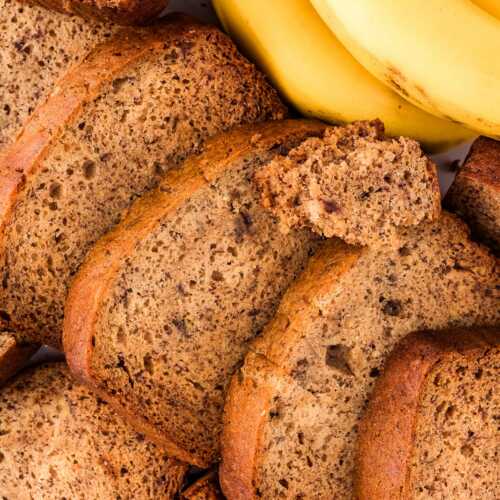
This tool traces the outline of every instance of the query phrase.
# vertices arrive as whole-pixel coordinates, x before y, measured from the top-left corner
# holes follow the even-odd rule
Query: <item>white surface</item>
[[[471,144],[466,144],[448,151],[448,152],[433,156],[434,161],[439,165],[439,175],[442,195],[446,192],[454,178],[455,174],[450,168],[451,163],[456,160],[462,162]],[[217,23],[217,18],[211,6],[211,1],[193,0],[172,0],[165,13],[172,12],[183,12],[193,15],[206,22]],[[34,357],[31,362],[36,363],[44,361],[61,359],[61,354],[54,350],[49,348],[43,347]]]

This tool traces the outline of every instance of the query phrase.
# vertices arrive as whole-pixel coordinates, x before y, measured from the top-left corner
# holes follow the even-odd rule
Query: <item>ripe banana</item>
[[[437,116],[453,120],[489,136],[500,137],[500,27],[500,21],[468,0],[311,0],[317,11],[348,49],[373,75],[416,105]]]
[[[498,19],[500,19],[500,0],[473,0],[474,3],[478,6]]]
[[[273,0],[270,5],[269,0],[214,0],[214,6],[226,30],[262,67],[287,99],[306,116],[315,117],[332,122],[349,122],[354,120],[380,118],[384,121],[388,134],[411,136],[422,142],[429,151],[441,150],[470,138],[471,132],[451,122],[436,118],[415,107],[379,82],[362,67],[339,42],[315,12],[308,0]]]

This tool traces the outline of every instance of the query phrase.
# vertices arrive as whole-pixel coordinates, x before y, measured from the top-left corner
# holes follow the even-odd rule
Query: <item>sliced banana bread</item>
[[[231,41],[216,28],[175,16],[155,28],[139,31],[123,30],[109,42],[96,48],[83,62],[68,73],[45,104],[38,108],[15,143],[6,149],[0,162],[0,328],[16,332],[19,339],[38,341],[59,347],[64,303],[69,282],[90,246],[106,231],[119,220],[121,212],[139,195],[156,184],[163,174],[200,147],[206,138],[235,124],[282,117],[285,111],[276,94],[259,72],[238,53]]]
[[[0,332],[0,386],[8,379],[26,364],[29,359],[37,350],[38,346],[31,344],[23,345],[17,343],[15,337],[11,334],[7,332]]]
[[[181,494],[181,498],[184,500],[222,500],[224,497],[221,492],[218,480],[218,476],[216,472],[210,472],[198,480]]]
[[[485,137],[481,137],[474,142],[468,157],[458,173],[455,180],[445,198],[444,203],[447,208],[461,216],[470,226],[474,237],[483,242],[490,245],[496,255],[500,257],[500,142]]]
[[[481,330],[475,329],[432,333],[426,332],[410,335],[398,345],[387,361],[382,375],[377,381],[365,414],[360,424],[358,454],[356,473],[356,494],[360,500],[457,499],[494,500],[500,498],[499,463],[500,430],[498,424],[500,401],[498,386],[500,375],[500,330]]]
[[[158,16],[165,8],[168,4],[170,0],[20,0],[23,2],[42,6],[68,14],[77,14],[89,18],[94,18],[108,20],[123,24],[140,24],[150,20]]]
[[[167,457],[164,451],[145,440],[144,436],[129,429],[104,401],[98,399],[87,389],[74,383],[63,363],[51,363],[23,372],[0,391],[0,490],[2,497],[9,500],[50,499],[114,500],[118,498],[130,500],[137,499],[172,499],[182,485],[187,466]]]
[[[379,120],[371,122],[359,122],[343,127],[332,127],[327,129],[323,137],[309,139],[285,155],[278,156],[255,177],[262,191],[262,202],[278,217],[285,232],[294,227],[311,227],[314,231],[327,237],[337,236],[352,244],[366,245],[391,240],[398,227],[413,226],[423,222],[437,219],[441,210],[441,200],[436,167],[424,154],[416,141],[402,137],[394,139],[384,137],[383,125]]]
[[[55,82],[67,69],[77,63],[98,43],[104,41],[117,31],[117,27],[107,24],[100,24],[96,22],[86,22],[77,17],[70,17],[38,7],[23,5],[16,0],[0,0],[0,149],[13,140],[23,124],[39,102],[43,102],[50,93]]]
[[[493,325],[500,323],[500,273],[496,259],[484,248],[470,241],[467,227],[457,218],[443,211],[440,220],[400,231],[398,245],[358,248],[349,246],[338,240],[328,240],[311,260],[306,270],[285,295],[276,316],[250,350],[243,367],[233,378],[226,405],[221,480],[224,493],[230,498],[352,498],[355,451],[359,421],[374,383],[379,375],[385,358],[399,340],[413,331],[480,324]]]
[[[294,231],[285,236],[280,234],[271,215],[261,207],[252,179],[256,170],[280,151],[286,151],[310,136],[321,134],[325,126],[316,122],[284,121],[240,128],[209,141],[203,155],[188,159],[181,169],[167,175],[157,190],[136,203],[119,226],[99,242],[86,259],[70,290],[65,314],[64,347],[72,371],[80,379],[94,388],[128,418],[135,426],[180,459],[204,468],[218,459],[224,397],[230,377],[246,352],[248,342],[254,338],[272,316],[284,291],[303,267],[318,240],[309,230]]]

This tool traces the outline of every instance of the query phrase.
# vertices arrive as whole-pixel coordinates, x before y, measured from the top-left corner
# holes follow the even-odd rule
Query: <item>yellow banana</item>
[[[416,105],[437,116],[451,119],[486,135],[500,138],[500,39],[500,21],[468,0],[311,0],[317,11],[348,49],[373,75]]]
[[[449,121],[439,119],[417,108],[379,82],[360,65],[339,42],[315,12],[308,0],[214,0],[214,6],[225,28],[248,54],[259,63],[286,98],[305,115],[336,123],[364,119],[380,118],[384,121],[388,134],[411,136],[422,142],[426,148],[435,151],[469,139],[472,135],[470,131]]]
[[[478,6],[498,19],[500,19],[500,0],[473,0],[474,3]]]

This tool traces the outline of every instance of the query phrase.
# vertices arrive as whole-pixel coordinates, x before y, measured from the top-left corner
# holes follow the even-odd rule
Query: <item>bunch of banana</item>
[[[433,0],[311,0],[318,13],[345,46],[363,66],[382,82],[412,103],[436,116],[452,120],[491,137],[500,138],[500,20],[494,16],[500,14],[500,2],[492,0]]]
[[[441,150],[470,138],[472,134],[469,130],[448,120],[441,119],[425,112],[413,105],[373,77],[344,47],[321,19],[307,0],[214,0],[214,6],[225,28],[247,53],[264,69],[281,92],[304,115],[336,123],[364,119],[381,118],[384,122],[389,135],[403,135],[417,138],[429,151]]]

